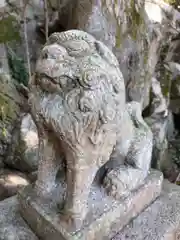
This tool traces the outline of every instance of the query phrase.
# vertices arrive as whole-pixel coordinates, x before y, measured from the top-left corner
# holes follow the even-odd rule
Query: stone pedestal
[[[60,211],[58,207],[62,203],[64,190],[61,186],[61,191],[56,189],[55,193],[60,192],[59,196],[52,193],[45,199],[40,198],[34,191],[32,186],[27,186],[24,190],[19,193],[19,200],[21,208],[20,207],[21,214],[31,228],[37,235],[39,237],[44,240],[76,240],[74,239],[83,240],[93,240],[110,239],[115,236],[118,232],[150,204],[160,195],[161,191],[163,178],[161,173],[157,171],[151,171],[149,175],[146,179],[143,185],[134,191],[125,198],[120,200],[115,200],[111,197],[107,196],[103,188],[95,184],[92,186],[88,202],[89,206],[89,211],[86,218],[83,223],[82,227],[78,230],[73,228],[70,224],[68,224],[61,219]]]
[[[136,218],[132,221],[120,232],[112,240],[145,240],[143,239],[150,240],[180,240],[180,187],[165,180],[163,184],[163,190],[159,198],[154,202],[147,208]]]

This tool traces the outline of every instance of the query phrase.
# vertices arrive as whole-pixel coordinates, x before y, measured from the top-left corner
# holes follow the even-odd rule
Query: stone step
[[[180,187],[174,184],[172,184],[165,180],[163,186],[163,190],[161,196],[152,204],[147,208],[136,218],[128,225],[118,234],[112,240],[180,240]]]
[[[28,225],[25,222],[20,215],[19,207],[18,201],[16,195],[12,197],[8,198],[3,201],[0,202],[0,240],[38,240],[38,239],[35,235],[30,229]]]

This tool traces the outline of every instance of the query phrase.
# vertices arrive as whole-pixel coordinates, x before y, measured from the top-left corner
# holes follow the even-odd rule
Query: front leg
[[[51,141],[48,136],[42,136],[44,137],[40,139],[39,144],[39,159],[38,174],[38,178],[36,182],[35,188],[38,194],[45,196],[51,192],[56,186],[56,179],[57,173],[62,164],[61,158],[61,154],[57,154],[58,152],[60,153],[56,146],[55,142]]]
[[[97,171],[97,167],[95,166],[88,166],[82,167],[79,165],[70,169],[69,167],[67,170],[67,191],[64,208],[61,210],[62,215],[61,217],[69,224],[73,226],[77,229],[81,227],[82,223],[85,218],[88,211],[88,197],[92,183],[95,177]]]
[[[98,170],[108,161],[111,152],[115,141],[115,134],[111,134],[111,136],[108,134],[102,136],[102,142],[94,144],[88,139],[85,133],[84,138],[81,138],[81,144],[74,147],[66,147],[66,152],[67,174],[66,178],[67,186],[66,197],[64,207],[62,211],[61,219],[65,219],[65,222],[70,222],[77,230],[81,225],[86,216],[88,209],[88,199],[90,191],[91,186],[94,180]],[[82,143],[87,143],[83,146]]]

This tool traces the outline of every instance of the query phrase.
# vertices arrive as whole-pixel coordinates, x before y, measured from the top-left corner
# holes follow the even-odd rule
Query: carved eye
[[[57,44],[51,44],[53,45],[48,45],[43,48],[42,53],[42,58],[45,59],[55,59],[59,60],[64,59],[64,58],[67,54],[67,52],[65,48]]]
[[[107,74],[103,72],[98,68],[93,68],[91,69],[87,69],[83,72],[82,76],[79,80],[80,82],[80,86],[81,84],[84,88],[93,90],[98,88],[99,85],[106,79],[107,79]]]

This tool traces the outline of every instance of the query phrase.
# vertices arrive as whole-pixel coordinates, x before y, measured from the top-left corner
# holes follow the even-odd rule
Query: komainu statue
[[[121,73],[117,59],[113,54],[102,42],[98,41],[92,36],[85,32],[78,30],[70,30],[65,32],[55,33],[51,35],[42,50],[36,66],[36,72],[30,83],[30,88],[29,101],[32,115],[37,126],[39,137],[39,164],[38,177],[35,188],[38,193],[44,196],[55,189],[58,183],[57,178],[57,173],[63,168],[65,172],[66,193],[62,212],[64,216],[74,222],[85,219],[88,209],[88,197],[91,186],[98,172],[108,163],[112,161],[117,163],[113,167],[108,169],[103,176],[101,187],[105,189],[107,193],[110,197],[117,198],[124,196],[141,184],[148,174],[151,160],[152,146],[152,134],[149,128],[144,121],[141,115],[141,107],[139,103],[135,102],[126,103],[125,89],[123,77]]]

